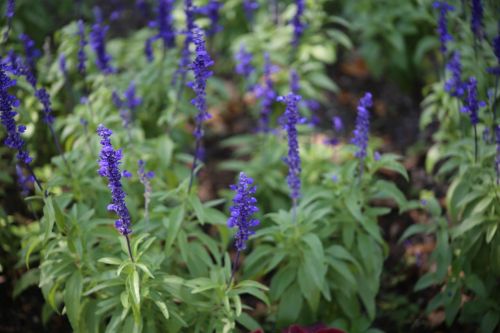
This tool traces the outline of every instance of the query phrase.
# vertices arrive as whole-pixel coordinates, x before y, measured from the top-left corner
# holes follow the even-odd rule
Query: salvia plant
[[[421,312],[419,318],[441,310],[450,331],[467,324],[485,333],[498,331],[500,320],[499,282],[500,130],[498,119],[500,49],[495,2],[466,0],[461,14],[459,1],[376,2],[370,1],[224,1],[200,0],[110,1],[93,8],[94,3],[83,0],[52,6],[40,1],[7,1],[2,6],[3,41],[0,50],[0,119],[2,123],[0,157],[0,269],[18,303],[35,288],[45,304],[37,317],[50,330],[56,317],[64,318],[73,332],[89,333],[138,332],[322,332],[377,333],[390,312],[382,291],[400,275],[390,276],[396,236],[407,242],[428,238],[433,244],[428,258],[419,258],[421,274],[414,287],[415,292],[428,297],[408,306]],[[414,161],[392,153],[389,141],[378,138],[385,111],[392,117],[393,107],[377,82],[367,79],[370,67],[375,75],[397,73],[413,82],[408,73],[417,73],[427,65],[437,69],[417,82],[435,81],[424,87],[420,123],[425,143],[433,142],[423,161],[426,175],[407,172]],[[414,215],[422,218],[395,236],[389,222],[410,220]],[[420,178],[437,186],[439,192],[421,191]],[[353,63],[338,63],[356,42]],[[350,94],[345,86],[356,81],[363,87]],[[406,149],[424,151],[425,144]]]

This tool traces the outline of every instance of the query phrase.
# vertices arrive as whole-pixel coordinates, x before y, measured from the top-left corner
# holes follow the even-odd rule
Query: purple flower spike
[[[294,29],[292,44],[295,49],[299,44],[300,39],[303,34],[306,27],[305,23],[302,21],[302,17],[304,13],[305,9],[305,1],[303,0],[295,0],[296,5],[297,9],[296,13],[292,20],[293,29]]]
[[[453,39],[451,35],[450,35],[448,31],[447,20],[447,15],[449,11],[453,11],[456,9],[445,1],[436,1],[432,4],[434,8],[439,9],[439,15],[437,31],[439,35],[441,43],[441,47],[440,50],[444,55],[447,51],[447,43]]]
[[[245,15],[250,24],[253,23],[254,16],[254,12],[259,8],[259,3],[255,0],[243,0],[243,7]]]
[[[85,34],[85,28],[84,24],[82,20],[79,20],[77,24],[78,24],[78,32],[77,34],[79,38],[79,47],[77,56],[78,58],[78,70],[80,74],[84,75],[86,71],[86,61],[87,57],[85,51],[85,47],[87,44],[87,42]]]
[[[495,56],[497,59],[497,65],[493,67],[488,68],[487,71],[489,73],[498,77],[500,77],[500,35],[493,39],[493,49]]]
[[[446,66],[447,70],[451,73],[451,77],[445,82],[445,89],[451,96],[456,97],[463,97],[465,90],[465,85],[461,78],[462,72],[460,53],[457,51],[455,51],[450,61]]]
[[[210,26],[207,30],[207,36],[215,36],[217,32],[221,31],[223,27],[219,24],[220,16],[220,8],[222,8],[223,4],[216,0],[209,0],[208,4],[204,6],[197,8],[196,12],[203,15],[208,17],[211,23]]]
[[[360,100],[357,108],[358,112],[354,133],[354,137],[351,142],[359,148],[355,155],[362,163],[367,155],[367,149],[369,136],[370,116],[368,109],[373,106],[372,95],[371,93],[366,93]]]
[[[106,74],[110,74],[114,72],[114,70],[111,65],[111,56],[107,53],[106,49],[106,45],[105,36],[109,28],[109,27],[103,24],[101,11],[98,7],[94,7],[95,22],[90,33],[90,43],[96,55],[96,64],[98,68],[102,73]]]
[[[235,57],[235,60],[237,64],[235,69],[237,74],[241,75],[246,78],[248,79],[249,77],[255,70],[254,66],[252,64],[252,58],[253,58],[251,53],[247,51],[244,45],[241,45],[241,46],[238,52]]]
[[[124,94],[125,99],[128,107],[132,112],[135,112],[138,106],[140,106],[142,102],[142,98],[138,97],[136,94],[136,90],[135,83],[132,81],[129,85],[127,89]]]
[[[186,18],[186,28],[183,32],[185,38],[181,52],[181,56],[179,60],[179,64],[175,74],[172,81],[173,84],[176,84],[179,75],[181,78],[182,85],[184,84],[188,68],[191,62],[191,57],[190,46],[192,42],[192,33],[195,26],[194,23],[194,18],[195,8],[191,0],[184,0],[184,10]]]
[[[230,208],[230,216],[227,222],[229,228],[237,227],[238,229],[235,236],[235,246],[238,251],[246,250],[246,242],[250,236],[254,234],[253,228],[259,225],[259,220],[253,218],[253,215],[258,211],[256,198],[252,196],[256,193],[256,187],[252,178],[248,177],[245,173],[241,172],[239,176],[238,184],[229,186],[231,190],[235,191],[235,195],[233,199],[233,204]]]
[[[6,130],[6,137],[3,143],[8,147],[17,150],[17,157],[18,161],[27,165],[31,163],[32,159],[26,149],[25,142],[20,135],[27,129],[24,125],[17,126],[14,117],[18,114],[13,109],[19,106],[19,100],[13,95],[9,94],[8,89],[16,84],[15,80],[10,79],[6,72],[6,67],[4,64],[0,64],[0,121]]]
[[[49,94],[44,87],[35,91],[35,95],[43,106],[44,118],[44,120],[49,126],[53,124],[54,120],[52,113],[51,98]]]
[[[270,117],[272,110],[272,106],[276,98],[276,94],[274,90],[273,82],[271,76],[273,72],[273,67],[270,58],[269,54],[266,52],[264,55],[265,64],[264,65],[264,81],[263,85],[257,86],[255,92],[256,96],[261,99],[260,124],[260,130],[266,133],[270,131]]]
[[[483,16],[483,6],[481,2],[481,0],[472,0],[471,21],[471,29],[477,39],[477,40],[481,40],[483,36],[483,22],[482,24]]]
[[[479,118],[478,113],[479,109],[486,106],[486,103],[483,101],[479,101],[477,96],[478,92],[477,87],[477,81],[474,77],[470,77],[466,85],[467,95],[463,106],[461,111],[469,114],[471,123],[475,127],[479,122]]]
[[[14,16],[15,8],[15,0],[7,0],[6,16],[7,20],[7,29],[4,34],[3,36],[3,40],[4,42],[7,41],[12,25],[12,20]]]
[[[299,148],[297,127],[296,127],[300,119],[298,109],[298,104],[301,99],[301,96],[291,93],[286,96],[279,96],[277,99],[278,102],[282,102],[286,104],[286,110],[282,120],[282,124],[287,133],[288,143],[288,155],[285,161],[289,169],[287,180],[291,193],[290,195],[293,201],[295,206],[297,201],[300,196],[301,182],[300,178],[301,168],[301,162],[299,152]]]
[[[41,52],[36,47],[34,42],[28,35],[23,33],[19,37],[22,41],[25,53],[25,59],[30,71],[34,75],[36,68],[36,63],[37,59],[41,56]]]
[[[154,60],[152,48],[152,43],[157,40],[162,40],[164,50],[175,47],[175,39],[176,35],[174,26],[173,22],[173,18],[172,14],[174,5],[174,0],[158,0],[158,5],[156,11],[156,20],[149,23],[149,27],[153,27],[158,29],[158,33],[154,36],[146,40],[145,47],[145,53],[147,58],[150,62]]]
[[[196,57],[192,64],[192,68],[194,75],[194,81],[189,83],[189,85],[193,90],[197,96],[190,102],[198,108],[198,114],[195,119],[196,124],[194,134],[198,142],[203,137],[203,130],[202,128],[203,122],[211,118],[211,115],[207,112],[206,95],[206,84],[207,80],[213,73],[209,69],[214,63],[210,57],[206,49],[203,32],[200,28],[196,27],[193,30],[193,41],[196,46],[196,51],[195,49]]]
[[[65,53],[61,53],[61,54],[58,61],[59,67],[60,72],[62,73],[64,77],[67,77],[67,67],[66,58],[64,54]]]
[[[121,173],[119,167],[122,156],[122,151],[114,149],[111,143],[110,138],[112,131],[100,124],[97,129],[97,133],[101,138],[101,151],[99,155],[99,175],[108,179],[108,188],[110,189],[112,197],[112,201],[108,208],[109,211],[113,211],[118,215],[118,219],[115,222],[115,227],[121,234],[125,236],[131,233],[131,220],[129,212],[125,202],[126,195],[122,188],[121,179]]]
[[[16,164],[16,171],[17,179],[19,187],[21,190],[21,194],[23,197],[27,197],[31,191],[33,187],[34,183],[34,177],[31,175],[25,175],[22,168],[19,164]]]

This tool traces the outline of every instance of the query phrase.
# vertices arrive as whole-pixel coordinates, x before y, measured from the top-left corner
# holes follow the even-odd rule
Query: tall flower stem
[[[41,183],[36,176],[30,164],[25,164],[26,167],[29,172],[33,178],[35,182],[39,188],[44,194],[44,197],[48,197],[48,192],[42,187]]]
[[[130,240],[128,236],[128,234],[125,234],[124,236],[126,240],[128,252],[130,258],[132,262],[135,262],[132,252],[131,247]]]
[[[295,224],[297,220],[297,201],[298,201],[295,197],[292,202],[292,223]]]
[[[201,143],[200,144],[200,140],[196,140],[196,144],[193,159],[193,164],[192,162],[190,177],[188,189],[188,193],[190,193],[194,181],[196,165],[197,165],[199,152]]]
[[[50,123],[48,126],[50,131],[59,154],[60,154],[67,169],[70,177],[73,178],[73,175],[69,164],[63,153],[61,145],[59,140],[56,134],[52,125]]]
[[[237,250],[237,252],[235,260],[233,264],[231,274],[230,279],[228,283],[228,287],[229,289],[234,278],[235,274],[236,271],[239,263],[240,254],[240,250]]]
[[[477,126],[475,123],[473,127],[474,129],[474,151],[475,163],[477,163],[478,159],[478,139],[477,130]]]
[[[499,76],[497,75],[495,80],[495,84],[493,102],[492,108],[493,114],[493,128],[496,124],[496,112],[497,100],[497,96],[499,84]]]

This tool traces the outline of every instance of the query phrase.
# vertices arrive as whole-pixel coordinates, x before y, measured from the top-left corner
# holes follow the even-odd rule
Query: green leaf
[[[481,321],[480,328],[480,332],[483,333],[490,333],[494,332],[495,328],[497,327],[500,320],[500,314],[496,311],[488,311],[484,316]]]
[[[243,312],[242,311],[241,315],[236,318],[236,321],[250,331],[254,331],[260,329],[261,327],[259,323],[249,315],[247,313]]]
[[[134,304],[139,305],[141,300],[140,293],[140,281],[138,272],[134,269],[131,275],[129,275],[129,294]]]
[[[17,281],[16,281],[12,297],[15,298],[19,295],[30,286],[35,285],[39,282],[40,276],[40,270],[38,269],[32,269],[23,274],[22,277]]]
[[[166,250],[170,249],[177,237],[179,230],[184,219],[185,213],[185,208],[183,204],[174,208],[171,212],[168,220],[167,229],[167,235],[165,247]]]
[[[154,302],[161,312],[164,317],[168,320],[170,316],[168,310],[167,306],[164,302],[160,301],[154,301]]]
[[[80,315],[80,310],[81,298],[83,286],[83,279],[81,274],[79,270],[76,270],[67,281],[64,292],[64,301],[67,315],[73,329],[73,330],[78,331],[78,327]]]
[[[285,326],[292,323],[296,322],[300,313],[302,307],[303,301],[301,294],[298,290],[300,290],[300,286],[295,283],[286,290],[283,295],[279,303],[277,317],[278,322],[280,326]]]
[[[436,276],[433,272],[431,272],[424,275],[419,279],[414,287],[414,290],[417,291],[427,288],[432,285],[437,283],[440,281],[437,281]]]
[[[464,233],[481,224],[485,221],[486,217],[484,215],[480,214],[481,215],[475,215],[471,216],[466,219],[459,225],[456,228],[452,229],[451,234],[453,238],[456,238],[464,234]]]
[[[122,264],[123,262],[123,261],[117,258],[111,257],[105,257],[98,260],[98,262],[99,262],[112,265],[116,265],[118,266]]]

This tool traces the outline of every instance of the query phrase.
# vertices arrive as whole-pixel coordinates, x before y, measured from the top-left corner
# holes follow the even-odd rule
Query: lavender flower
[[[67,72],[67,67],[66,58],[64,54],[65,53],[61,53],[58,60],[59,68],[60,71],[66,79],[68,73]]]
[[[153,171],[145,172],[145,163],[143,160],[139,160],[138,163],[139,168],[138,169],[138,174],[140,182],[144,185],[144,189],[145,209],[145,219],[148,220],[149,212],[148,214],[150,199],[151,199],[152,189],[150,181],[154,176],[154,172]]]
[[[318,109],[319,110],[321,105],[320,104],[317,100],[311,99],[309,100],[305,100],[304,102],[310,113],[309,125],[314,126],[319,126],[320,122],[320,118],[317,114]]]
[[[136,89],[134,81],[131,81],[128,87],[124,93],[125,101],[126,99],[127,107],[133,112],[135,112],[137,108],[142,102],[142,98],[136,96]]]
[[[220,8],[224,5],[216,0],[209,0],[208,4],[204,6],[197,8],[196,12],[205,16],[209,18],[211,22],[210,26],[207,30],[207,36],[215,36],[216,33],[222,30],[222,26],[219,24],[220,14]]]
[[[245,46],[243,45],[242,44],[238,52],[235,57],[235,60],[237,64],[235,69],[237,74],[241,75],[246,78],[248,79],[249,77],[255,70],[254,66],[252,64],[252,54],[246,50]]]
[[[52,114],[52,110],[50,96],[48,92],[47,92],[45,88],[41,88],[41,89],[36,90],[35,95],[40,102],[43,106],[44,116],[44,120],[49,126],[53,124],[54,119]]]
[[[337,116],[333,116],[331,120],[332,122],[333,131],[335,135],[338,135],[343,129],[344,128],[343,123],[341,118]],[[339,142],[339,140],[337,136],[334,136],[334,137],[325,141],[326,144],[329,144],[333,146],[337,145]]]
[[[466,84],[467,96],[465,100],[465,105],[463,106],[461,111],[469,114],[472,126],[476,126],[479,122],[479,118],[478,113],[479,109],[486,106],[486,103],[483,101],[478,101],[477,81],[475,77],[470,77]]]
[[[18,114],[13,109],[19,106],[19,100],[13,95],[9,94],[8,89],[17,83],[9,77],[6,72],[6,67],[4,64],[0,64],[0,121],[8,133],[4,143],[9,148],[17,150],[17,158],[19,162],[26,164],[31,163],[32,159],[27,151],[25,147],[25,142],[20,135],[27,129],[24,125],[17,126],[14,117]]]
[[[85,34],[85,29],[84,24],[82,20],[79,20],[77,24],[78,24],[78,34],[77,32],[79,39],[78,60],[78,71],[83,75],[85,74],[86,70],[86,61],[87,57],[85,51],[85,47],[87,44],[87,42]]]
[[[4,42],[7,41],[12,25],[12,20],[14,15],[15,7],[15,0],[7,0],[6,16],[7,22],[7,29],[4,34],[3,39]]]
[[[185,38],[181,52],[181,56],[179,60],[178,68],[175,73],[173,78],[172,83],[175,84],[179,76],[181,76],[181,88],[185,82],[187,71],[191,62],[191,57],[190,46],[192,42],[192,32],[195,26],[194,22],[194,18],[195,8],[193,5],[192,0],[184,0],[184,10],[186,18],[186,28],[184,32]]]
[[[123,99],[117,91],[113,91],[112,95],[112,99],[113,103],[119,110],[120,116],[123,122],[123,126],[128,130],[132,121],[132,115],[136,110],[137,107],[142,103],[142,99],[136,96],[135,85],[132,80],[124,94]]]
[[[19,164],[16,164],[16,173],[19,187],[21,190],[21,194],[23,197],[27,197],[33,187],[34,179],[35,178],[31,175],[26,176],[22,168]]]
[[[432,4],[434,8],[439,9],[439,15],[437,31],[440,37],[441,45],[440,50],[444,55],[447,51],[447,43],[453,39],[451,35],[449,34],[447,24],[447,15],[449,11],[453,11],[456,9],[445,1],[436,1]]]
[[[111,59],[110,55],[106,51],[106,45],[105,36],[109,28],[109,27],[103,24],[101,10],[97,7],[94,8],[95,22],[90,33],[90,43],[96,55],[96,64],[100,71],[105,74],[109,74],[115,72],[110,63]]]
[[[34,73],[36,68],[36,60],[41,56],[41,52],[36,47],[34,42],[28,35],[23,33],[18,37],[21,39],[25,53],[25,60],[27,65],[32,73]]]
[[[270,114],[271,116],[273,102],[274,102],[276,98],[276,94],[274,90],[273,83],[271,76],[273,71],[273,67],[268,53],[266,52],[264,55],[265,62],[264,67],[264,81],[263,85],[257,86],[255,92],[257,97],[261,99],[260,126],[261,131],[265,132],[269,132]]]
[[[451,95],[449,96],[458,97],[463,97],[465,90],[465,85],[461,78],[462,68],[460,54],[458,51],[455,51],[450,61],[446,67],[449,72],[451,72],[451,77],[446,81],[444,86],[446,91]]]
[[[297,9],[296,13],[292,20],[293,30],[294,28],[292,44],[296,49],[297,45],[298,47],[299,41],[304,32],[306,26],[304,22],[302,22],[302,17],[304,13],[305,7],[305,1],[303,0],[295,0],[296,5]]]
[[[365,95],[360,99],[359,104],[357,109],[358,111],[354,133],[354,137],[351,142],[358,147],[358,151],[355,154],[356,157],[360,159],[361,166],[359,170],[363,170],[362,165],[363,161],[367,155],[367,150],[369,135],[370,116],[368,108],[372,107],[373,104],[372,99],[372,93],[365,93]]]
[[[158,3],[156,11],[157,15],[155,21],[150,22],[149,26],[158,29],[158,34],[147,40],[145,46],[145,51],[148,61],[153,61],[152,43],[160,38],[163,42],[163,46],[164,50],[175,47],[175,35],[176,37],[175,29],[173,23],[173,18],[172,13],[174,5],[174,0],[158,0]]]
[[[245,15],[250,24],[251,23],[253,22],[254,15],[254,13],[259,7],[259,3],[255,0],[243,0],[243,7]]]
[[[119,167],[122,156],[122,150],[115,150],[111,144],[110,137],[112,135],[112,131],[100,124],[97,129],[97,133],[101,138],[101,151],[99,155],[99,175],[108,179],[108,188],[110,189],[112,196],[112,203],[108,207],[108,211],[113,211],[118,215],[118,219],[115,222],[115,227],[121,234],[125,236],[131,233],[131,220],[129,212],[125,202],[125,198],[126,194],[123,190],[121,182],[121,173]]]
[[[135,5],[138,10],[139,8],[139,10],[143,16],[147,18],[149,15],[149,10],[150,10],[148,2],[145,0],[136,0]]]
[[[229,228],[237,227],[238,229],[235,236],[235,246],[238,252],[243,251],[246,247],[246,242],[250,236],[256,233],[251,229],[259,225],[259,220],[253,218],[253,215],[258,211],[256,198],[252,196],[256,193],[256,186],[253,185],[254,182],[252,178],[248,177],[245,173],[241,172],[239,176],[238,184],[229,186],[231,190],[235,191],[235,195],[233,199],[233,204],[230,208],[230,216],[227,222]]]
[[[498,77],[500,77],[500,35],[493,39],[493,50],[495,55],[497,59],[497,65],[493,67],[488,68],[487,71],[489,73]]]
[[[198,114],[195,119],[196,124],[194,134],[198,142],[202,138],[203,134],[202,126],[203,122],[211,118],[210,114],[207,112],[206,97],[206,91],[205,93],[207,79],[214,74],[208,68],[214,64],[206,49],[203,32],[200,28],[195,27],[192,34],[194,43],[196,46],[196,57],[192,64],[192,68],[194,75],[194,81],[189,83],[189,86],[194,90],[196,97],[191,102],[198,110]]]
[[[483,28],[482,24],[483,16],[483,6],[481,2],[481,0],[472,0],[471,22],[471,29],[477,40],[481,40],[483,36]]]
[[[301,96],[291,93],[286,96],[279,96],[277,99],[278,102],[282,102],[286,104],[286,110],[284,116],[283,122],[282,124],[287,133],[288,141],[288,156],[285,161],[289,169],[287,180],[291,193],[290,195],[293,201],[294,207],[296,206],[297,201],[300,196],[301,180],[300,181],[301,163],[299,152],[298,134],[296,126],[299,122],[298,104],[301,99]]]

